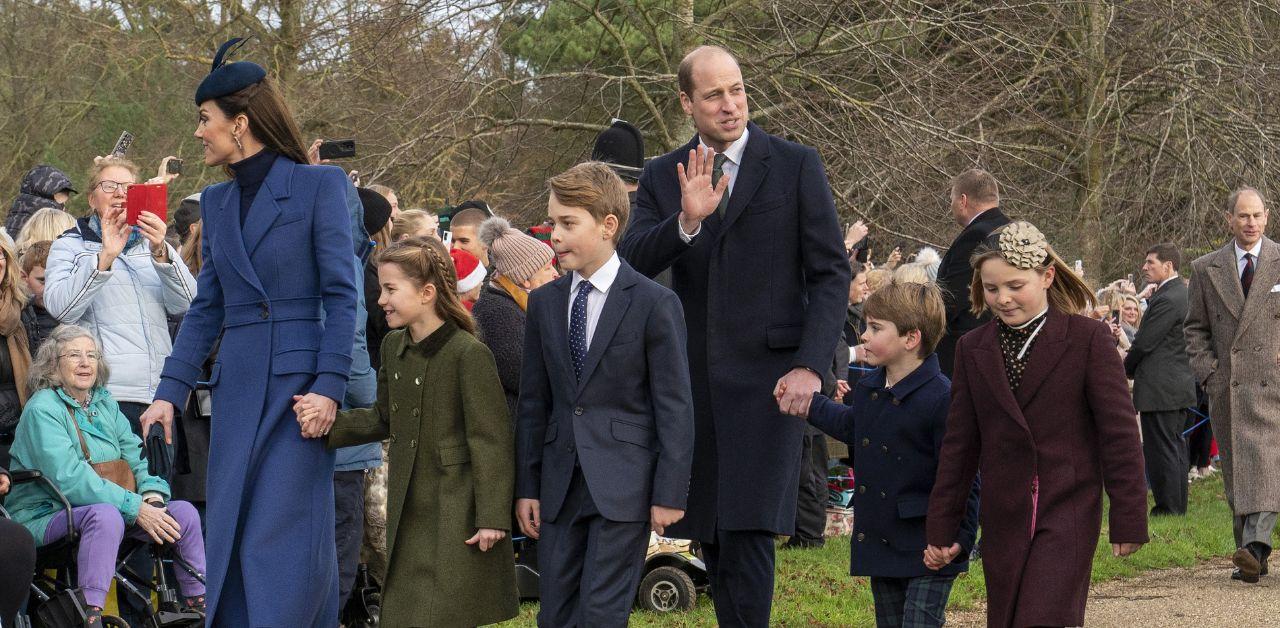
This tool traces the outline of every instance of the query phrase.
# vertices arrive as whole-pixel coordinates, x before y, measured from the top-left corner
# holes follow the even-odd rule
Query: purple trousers
[[[151,537],[138,525],[126,525],[121,514],[114,506],[102,503],[72,508],[75,525],[80,534],[77,558],[77,584],[82,590],[88,605],[100,608],[104,607],[108,590],[115,574],[115,564],[121,542],[126,537],[139,540],[152,541]],[[183,501],[171,501],[167,506],[168,514],[178,523],[182,536],[175,546],[175,553],[203,576],[206,567],[204,543],[198,513],[190,503]],[[203,596],[206,586],[181,568],[176,568],[175,572],[183,597]],[[67,530],[66,511],[61,511],[53,517],[45,533],[44,545],[66,536]]]

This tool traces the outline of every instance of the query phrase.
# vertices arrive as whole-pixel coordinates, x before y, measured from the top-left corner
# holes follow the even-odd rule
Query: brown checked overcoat
[[[1194,261],[1190,289],[1190,306],[1184,329],[1192,370],[1209,397],[1213,429],[1220,448],[1227,499],[1236,514],[1280,511],[1280,244],[1264,237],[1257,261],[1253,283],[1247,300],[1242,290],[1233,242]]]

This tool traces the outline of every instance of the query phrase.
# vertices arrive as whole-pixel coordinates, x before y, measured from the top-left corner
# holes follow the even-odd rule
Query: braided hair
[[[434,238],[413,237],[394,243],[378,254],[375,260],[377,265],[394,264],[420,289],[429,284],[434,285],[437,293],[435,304],[436,313],[444,320],[453,322],[460,328],[474,335],[476,328],[474,320],[462,304],[457,294],[458,281],[456,271],[443,243]]]

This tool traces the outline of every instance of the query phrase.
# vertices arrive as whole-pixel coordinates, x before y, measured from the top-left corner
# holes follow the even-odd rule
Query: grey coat
[[[1264,237],[1249,298],[1243,296],[1232,243],[1193,262],[1189,312],[1184,329],[1193,372],[1208,393],[1213,426],[1221,450],[1227,498],[1236,514],[1280,511],[1280,413],[1280,370],[1277,361],[1280,351],[1280,335],[1275,331],[1280,322],[1280,293],[1272,288],[1280,284],[1280,245]]]
[[[1180,277],[1169,281],[1155,292],[1148,302],[1148,309],[1132,341],[1132,345],[1124,361],[1126,373],[1134,381],[1133,394],[1134,405],[1139,412],[1173,411],[1196,405],[1195,381],[1191,371],[1183,328],[1189,307],[1187,286]]]

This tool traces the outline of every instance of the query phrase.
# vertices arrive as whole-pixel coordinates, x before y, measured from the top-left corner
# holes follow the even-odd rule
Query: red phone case
[[[130,186],[127,191],[126,206],[126,220],[128,225],[137,225],[140,212],[147,211],[153,213],[163,221],[167,222],[167,185],[163,183],[156,184],[135,184]]]

